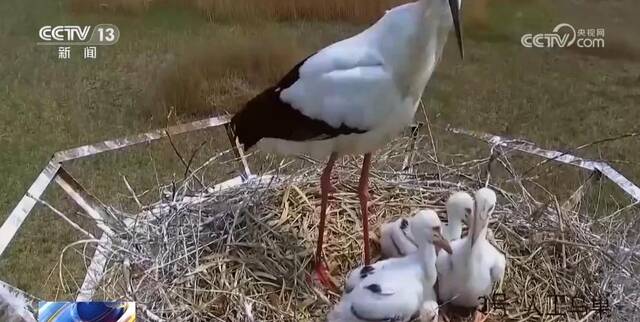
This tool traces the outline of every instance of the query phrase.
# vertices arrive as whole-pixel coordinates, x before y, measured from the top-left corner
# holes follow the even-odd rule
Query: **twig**
[[[65,215],[60,211],[55,208],[47,202],[38,198],[37,198],[32,195],[28,193],[26,195],[47,207],[71,226],[86,236],[92,239],[96,238],[90,233],[82,228],[77,224],[71,220]]]
[[[180,160],[185,167],[185,173],[192,173],[190,167],[190,163],[187,163],[175,145],[171,136],[168,131],[165,130],[165,133],[171,146],[173,150]],[[202,188],[206,187],[202,182],[197,176],[192,177],[199,183]]]

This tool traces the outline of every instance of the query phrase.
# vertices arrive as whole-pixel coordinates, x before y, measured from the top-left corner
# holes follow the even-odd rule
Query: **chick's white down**
[[[506,265],[505,256],[487,241],[487,227],[496,203],[496,196],[494,192],[486,187],[475,192],[475,208],[470,220],[469,234],[462,239],[454,241],[451,245],[453,251],[451,255],[441,251],[438,255],[437,261],[438,281],[438,294],[441,301],[450,301],[455,305],[467,307],[476,307],[479,303],[479,297],[490,295],[494,284],[503,278]]]
[[[417,250],[417,245],[413,238],[409,224],[408,218],[400,218],[392,222],[383,224],[380,231],[380,245],[383,258],[400,257],[413,253]],[[474,201],[472,197],[466,192],[456,192],[451,195],[446,202],[447,218],[447,222],[444,226],[443,231],[443,235],[447,240],[452,241],[461,238],[463,222],[461,221],[471,213]],[[417,214],[426,210],[419,210]]]
[[[442,247],[449,248],[448,242],[442,237],[441,224],[437,214],[432,209],[410,218],[411,231],[419,247],[418,251],[405,257],[387,259],[368,266],[361,266],[349,273],[345,287],[345,292],[341,300],[329,315],[329,321],[358,321],[396,319],[396,321],[408,321],[412,318],[420,315],[429,316],[428,310],[420,311],[426,301],[437,301],[436,293],[434,287],[437,275],[435,266],[436,256],[434,242]]]

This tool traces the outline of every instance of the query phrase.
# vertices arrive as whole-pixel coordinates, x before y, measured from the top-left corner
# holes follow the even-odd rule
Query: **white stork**
[[[326,47],[299,63],[274,86],[270,87],[248,102],[232,119],[231,126],[238,140],[247,150],[257,145],[260,150],[288,155],[307,154],[318,157],[330,157],[321,176],[321,210],[315,264],[315,271],[319,280],[326,286],[332,286],[327,268],[322,259],[322,248],[328,196],[334,189],[331,183],[331,172],[337,157],[350,154],[364,154],[358,192],[362,215],[365,265],[370,262],[368,234],[368,177],[372,153],[405,127],[411,123],[425,87],[438,61],[451,26],[455,26],[460,53],[463,58],[463,48],[459,19],[460,0],[421,0],[391,9],[373,25],[359,34]]]
[[[437,313],[437,298],[434,286],[437,277],[436,266],[436,245],[449,252],[451,251],[449,243],[442,235],[441,224],[439,217],[433,210],[426,210],[409,219],[411,231],[420,248],[416,252],[401,258],[393,258],[381,261],[371,265],[358,267],[348,275],[345,285],[345,292],[342,298],[329,315],[328,320],[332,322],[350,322],[385,321],[406,322],[417,316],[427,319]],[[436,311],[432,312],[434,303]]]
[[[478,307],[480,297],[490,295],[494,284],[502,279],[505,271],[506,263],[505,256],[492,245],[487,239],[488,224],[496,203],[496,195],[494,191],[488,188],[482,188],[475,193],[475,209],[470,219],[469,232],[466,237],[452,242],[451,246],[453,253],[440,252],[437,259],[438,285],[438,296],[441,301],[450,302],[455,305],[466,307]]]

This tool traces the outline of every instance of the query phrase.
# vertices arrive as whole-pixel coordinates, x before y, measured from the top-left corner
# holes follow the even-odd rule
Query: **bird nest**
[[[324,164],[306,159],[283,169],[269,180],[254,179],[244,184],[219,191],[204,190],[195,182],[198,172],[183,181],[163,187],[165,198],[154,204],[143,206],[144,211],[134,216],[110,209],[111,219],[105,223],[117,234],[108,248],[105,275],[98,287],[96,297],[137,301],[139,318],[145,321],[323,321],[340,295],[316,287],[309,280],[316,240],[320,198],[318,180]],[[586,186],[595,179],[589,179],[566,200],[550,197],[543,199],[523,180],[517,180],[517,169],[510,161],[510,151],[491,150],[491,156],[460,162],[439,162],[431,149],[414,147],[430,146],[431,138],[419,135],[403,137],[391,143],[376,155],[370,183],[372,199],[370,218],[374,242],[380,225],[420,208],[434,208],[445,218],[443,203],[451,193],[460,190],[471,192],[487,184],[498,193],[498,204],[490,224],[496,245],[507,255],[507,268],[504,280],[487,300],[488,321],[563,319],[553,313],[565,313],[571,319],[597,318],[631,321],[640,304],[639,256],[638,239],[630,240],[630,236],[638,236],[638,226],[620,214],[630,209],[595,214],[582,204],[588,196]],[[346,157],[333,168],[337,191],[333,196],[328,213],[324,253],[332,274],[342,287],[344,275],[362,263],[362,227],[356,190],[359,173],[359,158]],[[471,317],[443,307],[442,312],[452,321],[470,321]],[[491,165],[504,168],[507,175],[491,175]]]

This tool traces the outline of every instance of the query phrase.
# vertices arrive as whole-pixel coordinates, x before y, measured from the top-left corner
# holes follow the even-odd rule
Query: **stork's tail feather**
[[[0,285],[0,321],[5,322],[36,322],[34,316],[29,309],[30,307],[27,300],[22,296],[13,292],[1,282]]]

